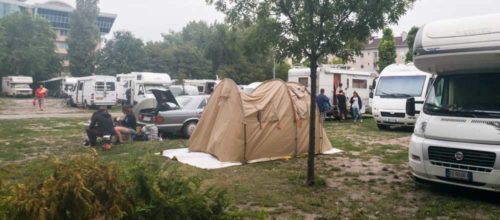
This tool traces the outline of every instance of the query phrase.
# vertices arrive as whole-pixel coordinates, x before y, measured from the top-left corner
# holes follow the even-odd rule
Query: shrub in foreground
[[[89,153],[62,159],[54,158],[49,161],[51,169],[48,176],[27,178],[22,183],[6,186],[8,194],[1,197],[0,205],[3,209],[8,219],[211,219],[224,218],[224,212],[227,206],[222,192],[211,189],[201,190],[200,185],[201,181],[196,178],[187,178],[180,175],[175,170],[165,166],[160,160],[143,159],[126,173],[116,165],[99,163],[97,152],[93,151]]]

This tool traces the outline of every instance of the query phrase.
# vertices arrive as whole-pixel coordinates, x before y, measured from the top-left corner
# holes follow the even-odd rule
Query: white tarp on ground
[[[218,160],[218,159],[207,153],[195,152],[189,152],[188,148],[181,148],[179,149],[174,149],[166,150],[162,152],[162,156],[179,161],[180,162],[186,164],[203,169],[217,169],[234,166],[242,165],[242,163],[236,162],[222,162]],[[290,157],[281,157],[279,158],[264,158],[252,161],[249,161],[249,163],[254,163],[273,160],[292,158]],[[329,150],[322,153],[327,155],[334,154],[342,152],[341,150],[334,148]]]

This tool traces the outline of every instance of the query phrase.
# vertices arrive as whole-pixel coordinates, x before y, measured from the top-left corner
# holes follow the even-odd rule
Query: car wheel
[[[389,126],[381,124],[377,124],[377,127],[381,130],[388,130],[389,128]]]
[[[197,121],[190,121],[186,123],[183,128],[183,133],[185,137],[189,138],[193,133],[196,127],[197,123]]]

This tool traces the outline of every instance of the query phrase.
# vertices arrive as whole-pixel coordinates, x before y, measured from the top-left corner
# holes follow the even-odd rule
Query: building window
[[[363,89],[366,89],[367,87],[367,80],[354,79],[352,80],[353,88]]]
[[[361,69],[364,69],[364,65],[361,65]]]
[[[299,84],[301,84],[307,87],[308,87],[308,81],[309,79],[305,77],[300,77],[298,81],[299,81]]]

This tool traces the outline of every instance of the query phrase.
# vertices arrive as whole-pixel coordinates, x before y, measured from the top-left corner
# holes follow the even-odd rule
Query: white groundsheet
[[[222,162],[218,160],[218,159],[207,153],[197,152],[189,152],[188,148],[182,148],[178,149],[164,150],[161,155],[171,159],[176,160],[182,163],[186,164],[203,169],[217,169],[234,166],[242,165],[242,163],[236,162]],[[250,161],[248,163],[253,163],[274,160],[283,159],[287,159],[291,157],[279,157],[277,158],[264,158],[256,160]],[[332,148],[331,150],[321,153],[325,155],[334,154],[342,152],[340,149]]]

